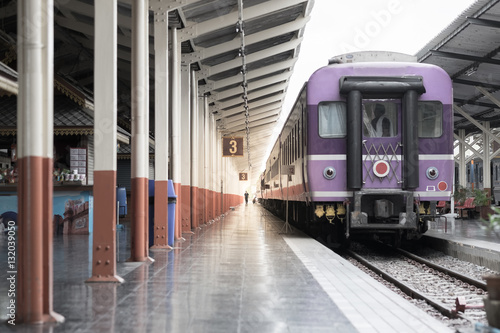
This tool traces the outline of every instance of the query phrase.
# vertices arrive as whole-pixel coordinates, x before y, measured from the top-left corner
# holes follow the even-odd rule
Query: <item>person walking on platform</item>
[[[248,204],[248,199],[249,195],[247,191],[246,190],[244,195],[245,199],[245,203]]]

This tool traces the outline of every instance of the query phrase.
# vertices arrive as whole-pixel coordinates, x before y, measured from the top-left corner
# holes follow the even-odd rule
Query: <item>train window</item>
[[[398,131],[397,128],[398,118],[397,105],[393,103],[368,102],[363,104],[363,133],[365,137],[392,137],[396,136]]]
[[[443,105],[439,102],[418,102],[418,133],[419,137],[424,138],[436,138],[441,136],[443,131]]]
[[[320,137],[325,138],[342,138],[346,136],[346,103],[342,102],[321,102],[318,106],[319,111],[318,120],[319,133]]]

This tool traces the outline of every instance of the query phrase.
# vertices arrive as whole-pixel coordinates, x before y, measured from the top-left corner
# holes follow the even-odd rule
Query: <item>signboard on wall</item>
[[[248,179],[248,174],[246,173],[240,172],[239,175],[239,180],[242,181],[247,181]]]
[[[222,153],[223,157],[243,156],[243,137],[222,137]]]

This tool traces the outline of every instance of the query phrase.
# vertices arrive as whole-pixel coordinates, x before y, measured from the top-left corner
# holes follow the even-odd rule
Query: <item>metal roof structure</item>
[[[304,29],[313,5],[313,0],[163,0],[150,0],[150,49],[150,92],[154,95],[154,38],[153,19],[155,6],[172,9],[168,15],[169,28],[178,28],[178,39],[181,43],[181,61],[183,65],[189,65],[196,70],[200,95],[208,96],[209,108],[216,116],[218,128],[222,135],[245,137],[245,155],[250,157],[237,159],[238,169],[247,170],[250,164],[261,167],[264,160],[269,139],[276,124],[294,65],[298,57]],[[54,73],[76,86],[92,98],[94,74],[94,0],[54,0]],[[130,129],[131,95],[131,0],[118,0],[118,117],[120,126]],[[17,1],[13,0],[0,3],[0,61],[16,69]],[[154,103],[150,102],[150,133],[154,138]]]
[[[469,135],[481,132],[481,128],[477,126],[477,122],[489,121],[491,129],[500,127],[500,26],[500,0],[478,0],[465,11],[417,53],[418,61],[437,65],[444,69],[450,76],[453,82],[454,106],[454,126],[456,134],[461,128]]]
[[[242,136],[248,139],[247,158],[239,158],[236,162],[240,170],[248,170],[249,165],[260,167],[265,159],[273,132],[276,127],[294,65],[298,57],[305,27],[315,0],[149,0],[150,6],[167,6],[171,9],[168,16],[169,27],[178,29],[182,53],[181,62],[196,70],[200,95],[207,95],[210,111],[216,115],[219,132],[223,135]],[[500,66],[500,40],[497,36],[500,25],[500,0],[478,0],[417,53],[418,61],[435,64],[443,68],[453,79],[455,111],[454,124],[456,131],[463,129],[468,135],[481,132],[481,121],[489,121],[491,128],[500,127]],[[54,73],[79,89],[91,101],[93,93],[94,0],[54,0],[55,9],[54,14]],[[119,125],[130,130],[131,34],[131,0],[118,0],[118,111]],[[0,60],[2,64],[2,85],[12,86],[11,79],[15,76],[5,64],[16,70],[17,0],[0,3]],[[154,47],[153,10],[150,10],[150,92],[154,95]],[[154,138],[154,103],[150,103],[150,130]],[[257,177],[260,169],[252,175]]]

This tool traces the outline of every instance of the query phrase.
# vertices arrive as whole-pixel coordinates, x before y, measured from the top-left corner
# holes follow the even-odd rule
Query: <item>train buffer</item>
[[[474,198],[472,197],[470,198],[466,198],[466,199],[463,204],[464,205],[457,204],[459,205],[455,206],[456,212],[459,213],[459,217],[463,217],[463,215],[464,209],[467,213],[468,218],[473,212],[474,208],[475,210]]]

